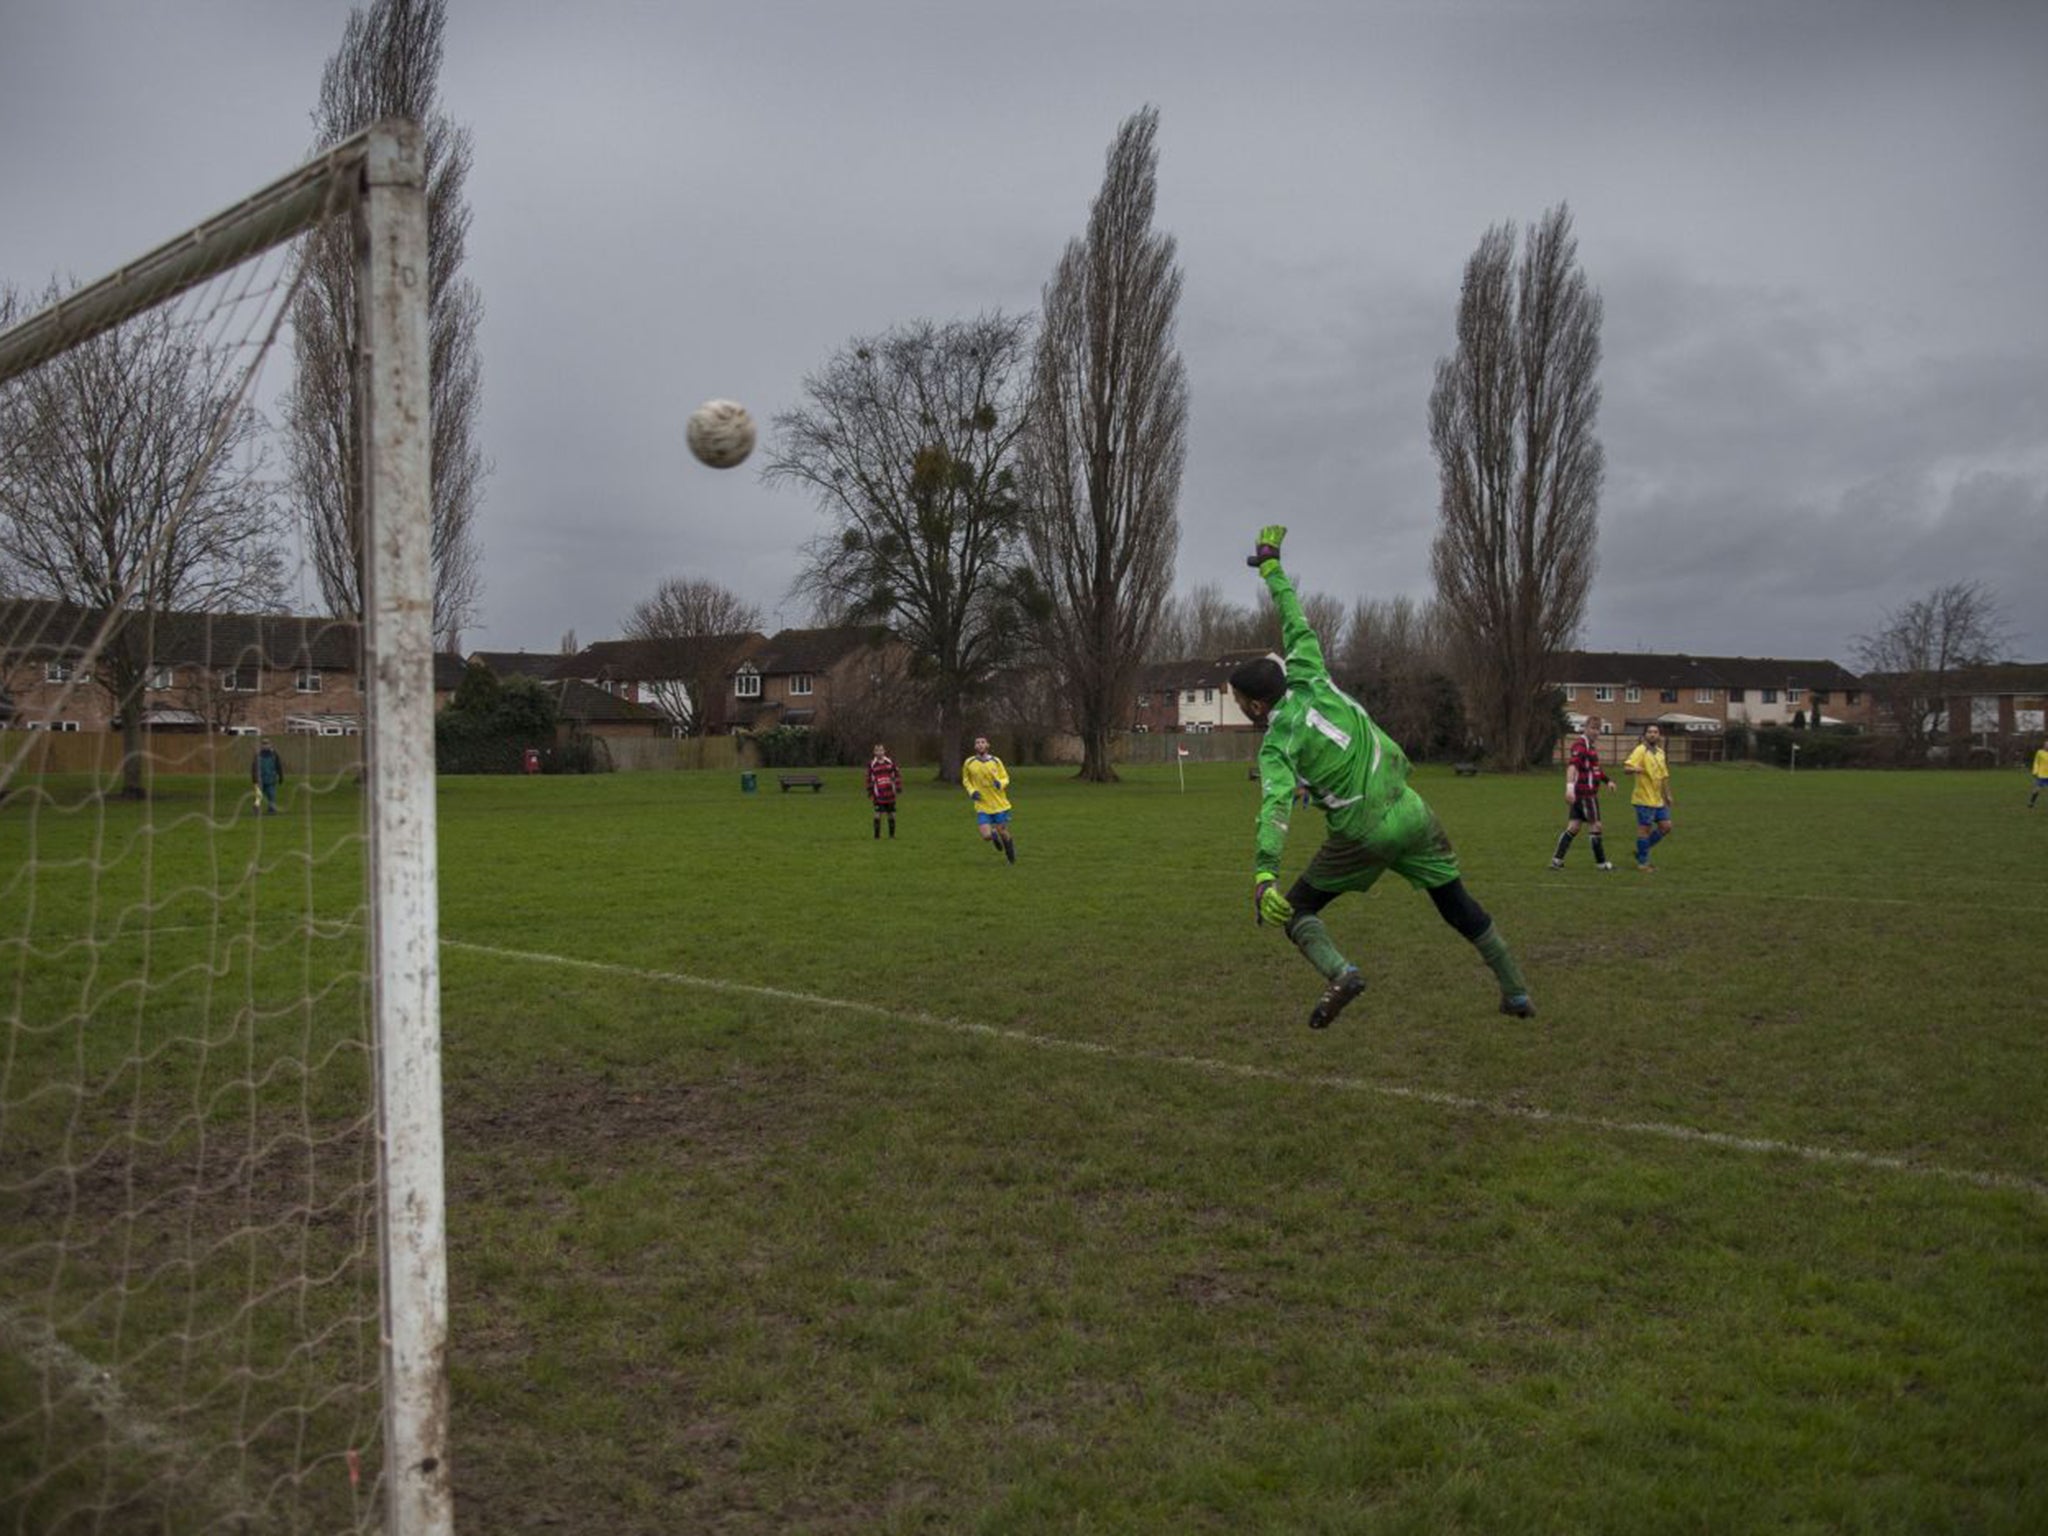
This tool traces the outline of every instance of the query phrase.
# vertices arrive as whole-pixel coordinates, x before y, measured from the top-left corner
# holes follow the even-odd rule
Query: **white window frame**
[[[1786,702],[1791,705],[1797,705],[1801,703],[1805,692],[1802,687],[1788,685],[1786,692]]]
[[[1564,699],[1569,702],[1577,699],[1579,689],[1577,684],[1565,684],[1563,688]]]
[[[70,719],[48,721],[48,727],[51,731],[61,733],[79,733],[82,727],[79,721]]]
[[[1763,688],[1759,690],[1760,696],[1759,702],[1764,705],[1776,705],[1778,701],[1778,690],[1774,688]]]
[[[317,694],[322,692],[322,677],[318,670],[312,669],[303,669],[295,673],[294,684],[295,691],[302,694]]]
[[[1614,703],[1614,691],[1611,685],[1596,685],[1593,690],[1594,701],[1598,703]]]
[[[243,688],[240,681],[242,669],[231,668],[221,671],[218,678],[219,690],[223,693],[257,693],[261,691],[260,675],[257,675],[251,687]]]
[[[761,677],[759,672],[749,667],[741,670],[735,674],[735,696],[744,699],[758,699],[761,694]]]
[[[1715,690],[1710,687],[1701,687],[1695,689],[1694,702],[1702,704],[1713,704]]]
[[[1625,691],[1625,703],[1640,703],[1642,698],[1642,691],[1640,686],[1628,686]]]
[[[72,680],[72,667],[67,661],[45,661],[43,671],[43,680],[45,684],[61,684]]]
[[[792,697],[807,697],[812,695],[814,687],[813,674],[790,674],[789,690]]]
[[[146,686],[152,691],[168,691],[176,686],[176,667],[159,665],[152,668]]]

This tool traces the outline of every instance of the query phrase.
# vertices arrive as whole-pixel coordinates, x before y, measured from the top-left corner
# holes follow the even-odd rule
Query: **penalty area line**
[[[1303,1073],[1192,1055],[1065,1038],[879,1004],[751,983],[549,953],[514,949],[443,937],[444,947],[500,959],[586,970],[614,976],[881,1017],[962,1035],[1001,1040],[1034,1048],[1178,1067],[1207,1074],[1372,1095],[1506,1120],[1617,1135],[1643,1137],[1754,1155],[1783,1155],[1806,1161],[2021,1192],[2048,1199],[2048,1182],[2023,1175],[1922,1163],[1888,1154],[1819,1146],[1703,1129],[1667,1122],[1622,1119],[1516,1104],[1341,1075]]]

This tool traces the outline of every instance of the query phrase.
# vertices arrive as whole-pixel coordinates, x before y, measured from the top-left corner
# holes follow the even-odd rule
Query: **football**
[[[756,431],[752,417],[742,405],[728,400],[711,400],[698,407],[688,418],[686,433],[689,448],[696,458],[710,467],[724,469],[736,467],[748,457],[755,445]]]

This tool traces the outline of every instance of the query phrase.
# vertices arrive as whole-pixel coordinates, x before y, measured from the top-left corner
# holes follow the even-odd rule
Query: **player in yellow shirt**
[[[2033,787],[2028,800],[2028,808],[2033,809],[2042,789],[2048,786],[2048,742],[2044,742],[2043,746],[2036,750],[2032,760]]]
[[[992,755],[988,738],[979,735],[974,742],[974,755],[963,764],[961,782],[975,807],[979,835],[1002,853],[1011,864],[1016,863],[1016,849],[1009,827],[1012,810],[1007,794],[1009,775],[1001,760]]]
[[[1637,822],[1636,869],[1649,873],[1655,869],[1649,860],[1650,849],[1672,833],[1671,809],[1674,804],[1660,727],[1653,723],[1646,727],[1642,741],[1633,749],[1622,766],[1634,779],[1631,798]]]

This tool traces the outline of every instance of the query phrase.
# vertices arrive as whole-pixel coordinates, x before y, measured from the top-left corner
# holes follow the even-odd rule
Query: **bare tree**
[[[431,417],[433,624],[438,646],[452,650],[459,629],[475,617],[481,591],[481,554],[475,525],[485,467],[477,442],[481,387],[477,336],[483,306],[475,286],[461,275],[470,215],[463,193],[471,161],[470,135],[435,108],[447,0],[373,0],[368,8],[351,11],[340,49],[326,64],[314,123],[319,146],[328,147],[387,115],[411,118],[424,126],[428,232],[429,389]],[[286,484],[312,529],[312,558],[329,612],[360,620],[363,607],[361,446],[358,432],[359,350],[355,254],[351,232],[336,227],[310,237],[307,279],[292,309],[298,361],[285,415],[289,456]]]
[[[1452,632],[1463,680],[1482,739],[1499,766],[1520,770],[1547,743],[1554,717],[1545,704],[1551,655],[1572,645],[1582,623],[1596,563],[1598,504],[1604,473],[1604,454],[1596,435],[1602,304],[1578,265],[1569,211],[1561,203],[1531,228],[1518,266],[1513,226],[1490,228],[1466,266],[1457,320],[1457,350],[1438,362],[1429,408],[1431,442],[1439,462],[1441,526],[1431,554],[1438,599]]]
[[[811,542],[796,587],[839,623],[886,623],[908,647],[917,663],[916,684],[928,693],[937,711],[942,778],[957,774],[965,714],[1014,647],[1019,624],[1014,559],[1022,517],[1016,457],[1029,406],[1023,377],[1030,322],[1022,318],[994,314],[941,326],[921,321],[850,343],[805,382],[806,405],[775,418],[774,453],[764,477],[808,487],[828,521],[827,531]]]
[[[100,641],[91,680],[110,696],[124,734],[124,793],[142,794],[142,709],[160,622],[168,613],[262,607],[279,600],[282,567],[256,412],[245,403],[241,370],[159,308],[71,349],[0,388],[0,563],[21,593],[76,605],[97,629],[78,643]],[[18,304],[0,298],[0,324]]]
[[[1148,106],[1120,125],[1084,235],[1070,242],[1043,296],[1043,319],[1034,377],[1033,430],[1028,451],[1036,508],[1029,532],[1035,572],[1048,600],[1044,618],[1047,648],[1058,666],[1082,741],[1081,779],[1112,782],[1111,736],[1129,716],[1136,677],[1170,590],[1179,535],[1177,502],[1186,449],[1187,384],[1174,336],[1182,280],[1173,237],[1153,230],[1157,174],[1157,110]]]
[[[1403,595],[1387,600],[1358,599],[1351,610],[1344,642],[1335,654],[1334,673],[1364,703],[1377,722],[1416,760],[1440,756],[1463,749],[1465,729],[1452,672],[1448,633],[1440,609]]]
[[[710,714],[701,707],[731,671],[738,651],[749,633],[760,629],[760,610],[716,582],[698,578],[671,578],[661,583],[654,596],[637,604],[623,629],[629,639],[673,643],[667,648],[676,675],[652,680],[650,691],[654,704],[692,736],[708,733]]]
[[[1882,712],[1894,723],[1909,754],[1922,757],[1938,736],[1954,733],[1954,723],[1946,718],[1953,674],[1997,660],[2011,633],[1995,595],[1978,581],[1946,584],[1886,615],[1883,625],[1873,633],[1855,638],[1857,660]]]
[[[1184,596],[1169,597],[1162,605],[1146,658],[1155,661],[1174,661],[1201,658],[1212,659],[1232,650],[1269,643],[1269,631],[1277,637],[1277,630],[1267,614],[1254,605],[1234,603],[1225,597],[1220,583],[1204,582]]]

